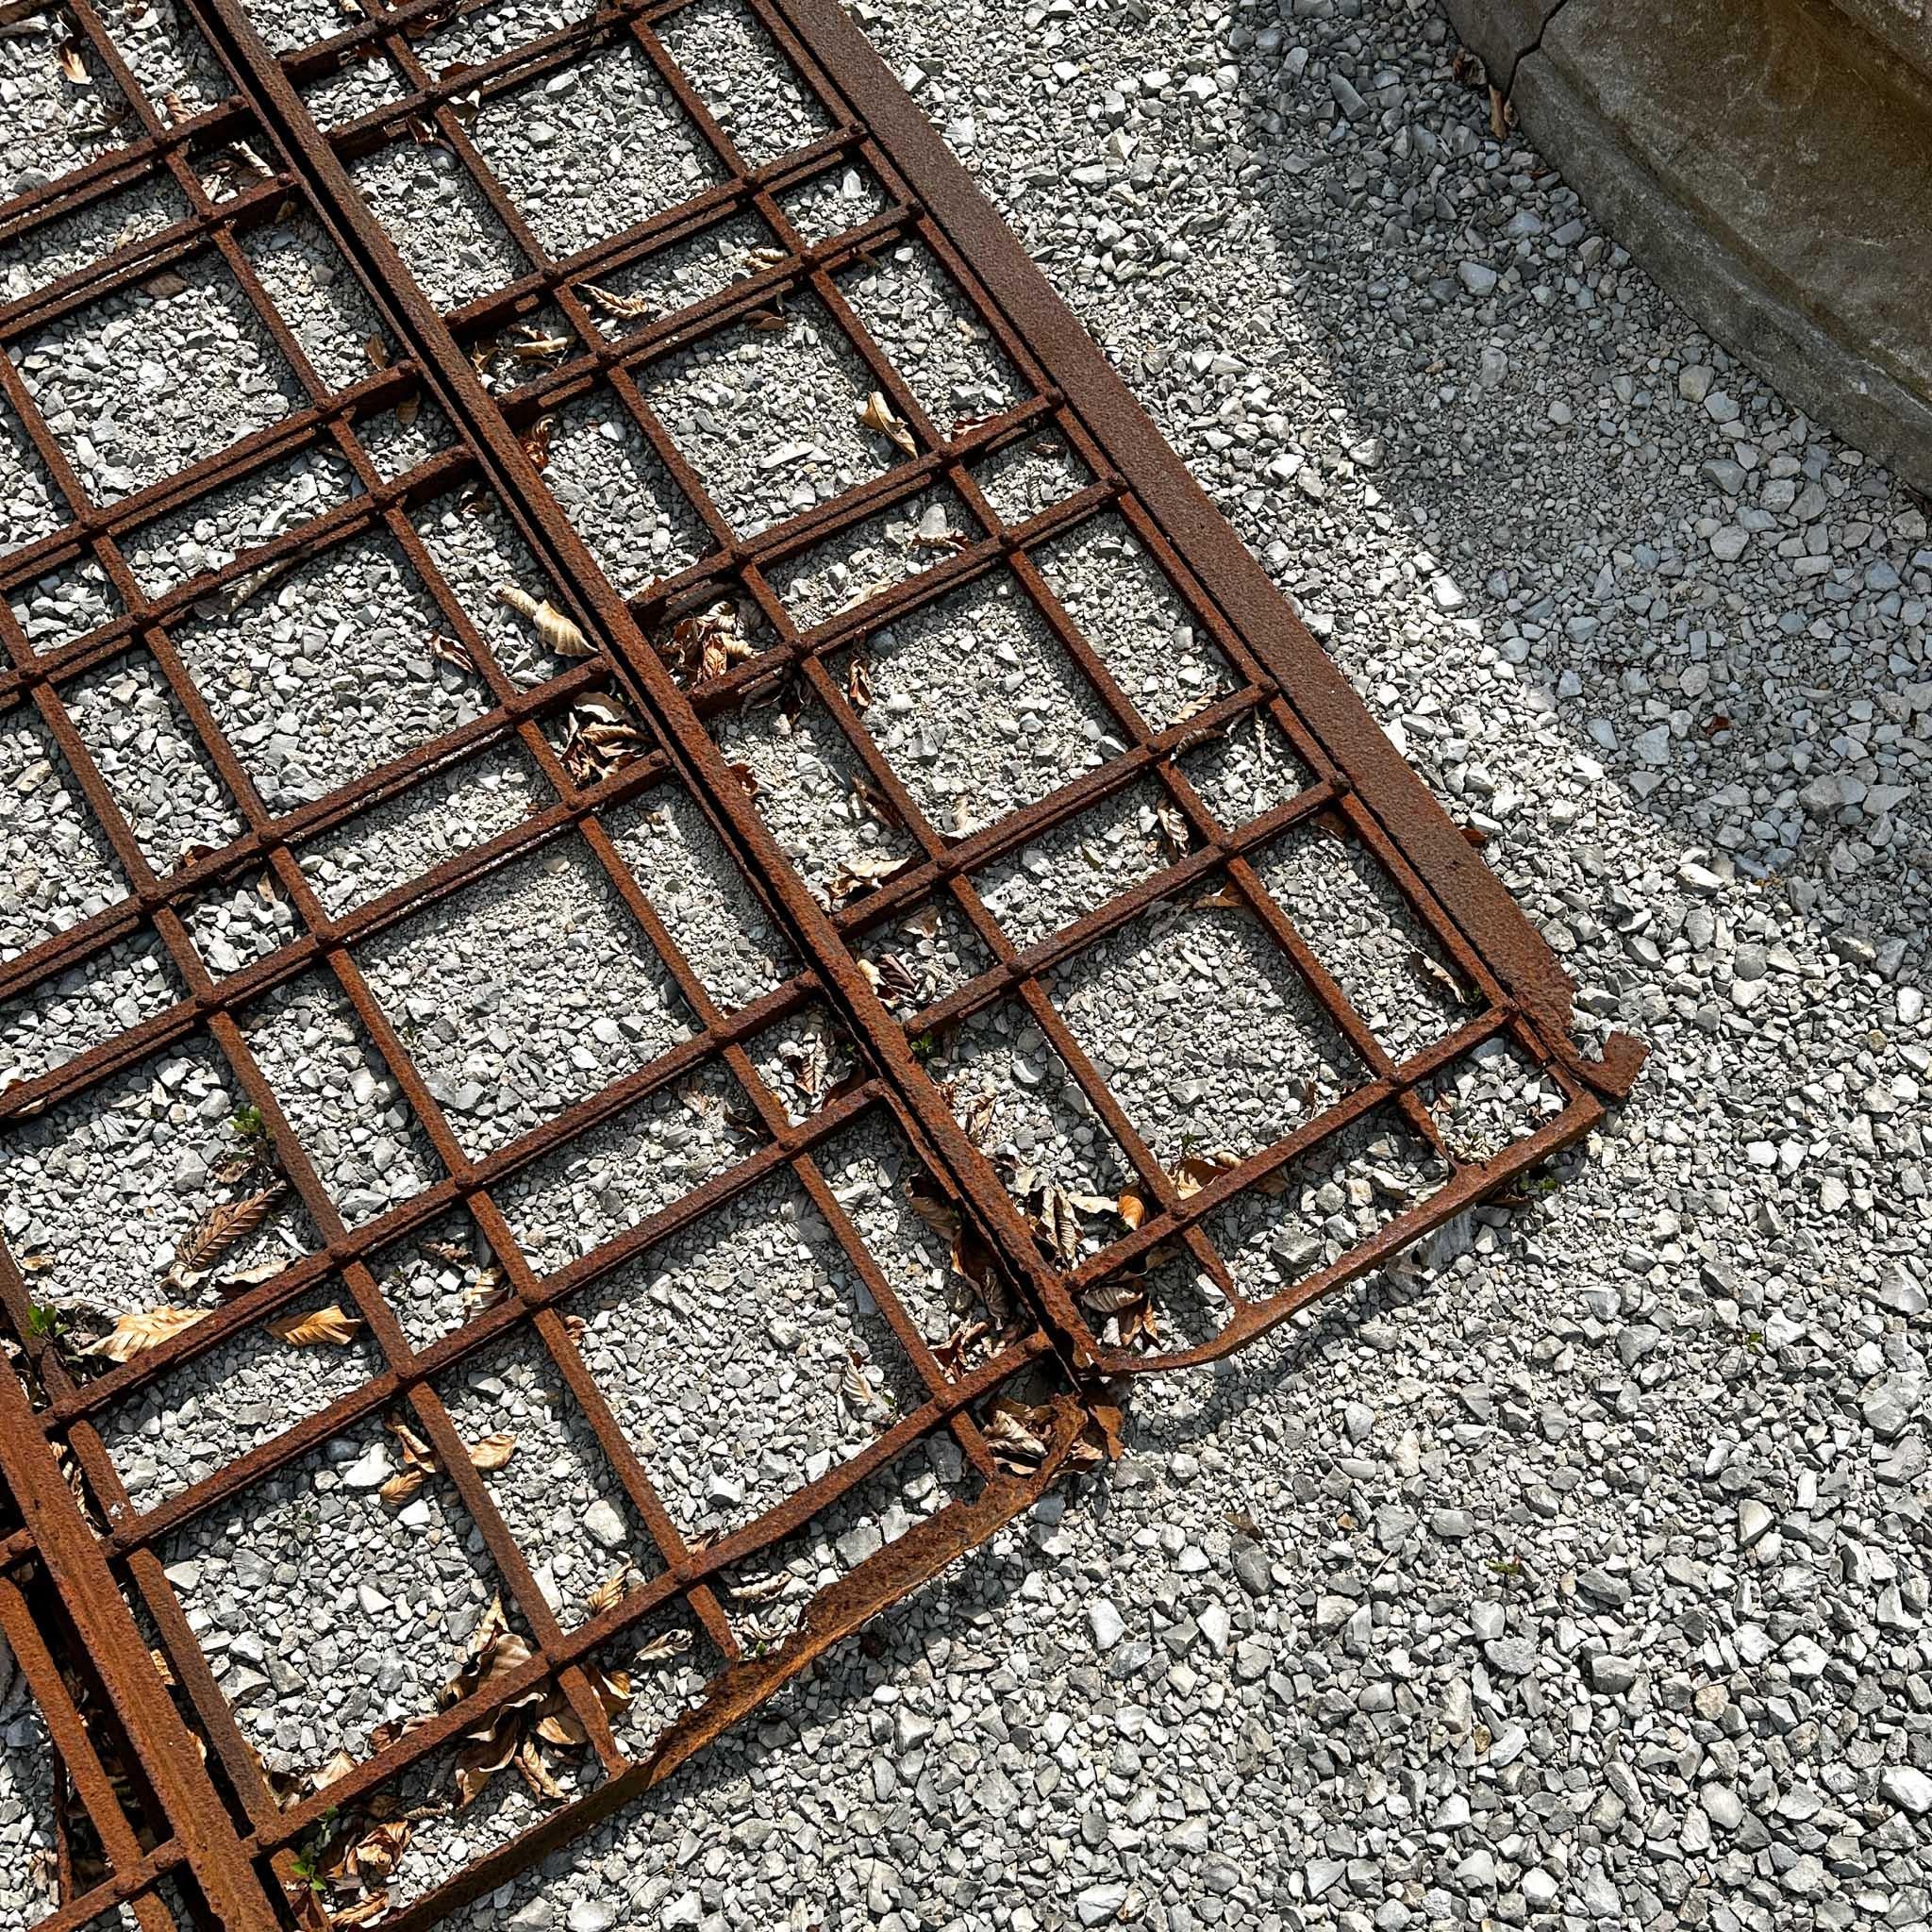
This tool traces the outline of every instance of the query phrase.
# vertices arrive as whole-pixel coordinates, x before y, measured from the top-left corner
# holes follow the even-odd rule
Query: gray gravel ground
[[[282,812],[319,797],[482,713],[489,694],[476,674],[434,654],[432,642],[443,626],[436,606],[390,536],[366,532],[259,583],[245,576],[210,613],[175,626],[174,641],[268,808]],[[484,599],[473,590],[468,607],[481,612]]]
[[[339,1438],[180,1531],[162,1550],[170,1578],[242,1729],[272,1770],[307,1773],[341,1749],[366,1756],[369,1734],[378,1724],[435,1709],[441,1686],[458,1668],[461,1647],[496,1592],[478,1541],[447,1481],[432,1475],[408,1502],[392,1510],[376,1493],[400,1461],[393,1437],[373,1423],[352,1436]]]
[[[304,405],[300,388],[226,267],[211,252],[184,259],[167,278],[108,296],[42,329],[23,344],[22,375],[49,427],[95,501],[110,503],[220,452]]]
[[[1932,1807],[1924,1397],[1924,1001],[1928,552],[1924,512],[1875,467],[1797,416],[1666,303],[1520,139],[1491,140],[1484,97],[1450,76],[1454,42],[1426,7],[1304,0],[1275,8],[990,7],[867,9],[876,40],[1433,785],[1492,835],[1488,853],[1583,985],[1583,1025],[1635,1024],[1655,1054],[1634,1103],[1546,1196],[1465,1219],[1310,1324],[1227,1367],[1136,1390],[1133,1457],[1114,1476],[1059,1499],[887,1624],[883,1657],[846,1652],[691,1777],[464,1917],[480,1925],[1156,1926],[1917,1926],[1927,1920]],[[1372,1120],[1342,1161],[1219,1231],[1257,1292],[1294,1276],[1441,1178],[1400,1129]],[[1384,1036],[1407,1044],[1450,1019],[1435,976],[1402,978],[1399,926],[1378,892],[1337,955],[1370,979]],[[1190,760],[1216,811],[1238,822],[1293,791],[1292,751],[1252,728]],[[1447,1078],[1438,1110],[1475,1145],[1537,1103],[1487,1063]]]
[[[360,963],[378,1004],[402,1033],[458,1138],[473,1156],[495,1150],[655,1058],[691,1031],[691,1020],[665,969],[585,844],[572,840],[521,858],[430,909],[389,929],[361,949]]]
[[[105,252],[129,244],[186,218],[189,212],[186,197],[170,176],[145,178],[109,194],[82,210],[49,221],[9,246],[5,267],[0,269],[0,286],[9,301],[21,299],[90,263]]]
[[[1528,1199],[1462,1218],[1318,1317],[1224,1367],[1136,1387],[1124,1464],[1082,1480],[796,1686],[700,1766],[452,1923],[519,1932],[627,1926],[1400,1931],[1416,1924],[1914,1931],[1929,1919],[1932,1639],[1927,1638],[1925,512],[1874,465],[1788,408],[1678,314],[1452,69],[1453,40],[1412,0],[863,8],[879,44],[1407,752],[1567,958],[1582,1027],[1633,1026],[1652,1043],[1630,1108]],[[908,1368],[819,1217],[788,1180],[770,1183],[633,1261],[586,1296],[584,1356],[689,1535],[738,1523],[871,1440],[914,1394]],[[394,1444],[375,1425],[196,1525],[167,1553],[244,1726],[275,1764],[307,1768],[428,1707],[495,1583],[441,1483],[392,1515],[375,1499]],[[478,1152],[649,1058],[689,1024],[589,856],[550,846],[361,951],[456,1129]],[[270,801],[295,803],[457,721],[477,688],[429,654],[431,613],[383,545],[347,547],[175,630]],[[1284,1080],[1282,959],[1245,913],[1196,905],[1135,923],[1055,982],[1162,1156],[1241,1149],[1297,1115],[1346,1058],[1307,1040]],[[203,1041],[0,1140],[0,1214],[46,1302],[162,1301],[173,1245],[222,1193],[233,1082]],[[946,831],[970,827],[1113,749],[1044,629],[995,589],[864,645],[870,722],[895,769]],[[107,496],[290,405],[218,290],[130,294],[30,347],[24,372],[91,484]],[[670,432],[748,532],[878,474],[898,453],[856,422],[869,387],[813,305],[698,347],[649,379]],[[758,1144],[719,1069],[620,1117],[502,1192],[541,1269],[556,1269]],[[327,987],[312,978],[264,1002],[251,1041],[351,1219],[434,1173]],[[523,1446],[491,1484],[574,1615],[579,1580],[637,1538],[541,1366],[491,1358],[454,1378],[462,1428],[511,1428]],[[1046,1179],[1105,1201],[1129,1184],[1037,1025],[1004,1004],[936,1044],[928,1066],[1023,1196]],[[1250,1293],[1274,1293],[1441,1183],[1441,1163],[1394,1118],[1231,1207],[1210,1231]],[[1457,1021],[1387,883],[1296,834],[1257,863],[1382,1038],[1408,1052]],[[753,709],[716,726],[775,832],[828,898],[908,843],[854,791],[849,756],[817,707]],[[125,890],[29,710],[0,719],[1,948],[40,942]],[[351,1357],[214,1353],[115,1426],[116,1454],[158,1491],[326,1398]],[[1219,687],[1223,667],[1107,524],[1041,560],[1148,722],[1164,723]],[[531,794],[518,759],[483,754],[353,835],[310,847],[308,862],[342,905],[514,820]],[[834,1522],[738,1578],[725,1612],[756,1644],[958,1482],[946,1444],[869,1483]],[[942,433],[1016,392],[915,254],[846,279]],[[121,753],[116,794],[164,867],[226,808],[137,673],[109,666],[84,729]],[[1143,793],[981,874],[1014,938],[1045,934],[1128,882],[1165,830]],[[909,1154],[874,1115],[822,1151],[821,1166],[929,1337],[964,1314],[933,1235],[905,1208]],[[737,891],[689,825],[612,827],[721,1003],[783,970],[769,935],[734,945]],[[434,150],[393,149],[366,163],[446,305],[516,274],[507,239],[466,234]],[[427,1341],[490,1291],[486,1246],[459,1215],[399,1246],[375,1271],[414,1341]],[[1459,1152],[1479,1157],[1549,1105],[1537,1076],[1501,1047],[1464,1059],[1426,1096]],[[142,959],[0,1019],[23,1067],[163,996]],[[1236,824],[1293,793],[1297,761],[1273,726],[1247,724],[1187,760],[1212,811]],[[12,166],[75,165],[75,105],[42,42],[0,40],[25,136]],[[418,513],[466,606],[512,656],[507,614],[486,608],[508,533],[452,504]],[[867,946],[933,997],[984,960],[958,928],[925,911],[887,923]],[[755,158],[810,137],[782,82],[699,74],[735,139]],[[1085,479],[1049,438],[980,466],[1000,514],[1032,514]],[[428,1828],[408,1890],[531,1815],[519,1796]],[[752,1050],[791,1111],[837,1077],[796,1022]],[[241,955],[277,925],[246,880],[205,902],[195,942]],[[0,530],[29,541],[57,519],[0,422]],[[604,199],[646,178],[601,168],[581,205],[545,202],[559,246],[628,216]],[[1163,1340],[1213,1331],[1191,1269],[1151,1284]],[[259,8],[278,43],[333,29],[319,0]],[[743,16],[706,6],[683,52],[707,68]],[[87,331],[152,312],[197,327],[165,345]],[[224,1265],[314,1240],[285,1211]],[[433,411],[394,428],[391,467],[434,445]],[[532,116],[506,132],[529,181],[547,180]],[[680,1665],[640,1695],[654,1722],[696,1678]],[[219,556],[273,506],[185,539]],[[89,616],[83,587],[46,590],[48,623]],[[1081,1245],[1109,1239],[1111,1218],[1081,1209]]]
[[[5,1639],[0,1637],[0,1932],[24,1932],[45,1917],[57,1904],[53,1763],[44,1718]]]

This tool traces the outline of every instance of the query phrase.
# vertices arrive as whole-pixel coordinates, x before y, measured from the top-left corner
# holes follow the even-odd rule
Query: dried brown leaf
[[[225,1254],[258,1229],[286,1192],[285,1185],[277,1178],[257,1192],[238,1200],[216,1205],[178,1243],[168,1278],[179,1285],[204,1278]]]
[[[537,1797],[553,1801],[562,1801],[568,1795],[565,1790],[551,1774],[534,1738],[525,1738],[518,1747],[515,1758],[516,1768],[526,1785]]]
[[[1212,1153],[1204,1155],[1189,1155],[1182,1158],[1174,1170],[1174,1176],[1176,1192],[1183,1198],[1191,1197],[1222,1174],[1239,1166],[1239,1160],[1229,1153]]]
[[[154,1349],[205,1317],[207,1310],[164,1307],[121,1315],[112,1331],[89,1351],[122,1365]]]
[[[906,455],[914,456],[917,452],[916,442],[908,425],[894,413],[889,401],[881,391],[871,391],[858,412],[860,425],[884,436]]]
[[[855,771],[851,775],[850,782],[853,794],[862,809],[877,823],[891,829],[904,825],[903,816],[891,799],[874,784],[863,771]]]
[[[645,320],[662,307],[644,294],[623,295],[586,282],[576,291],[591,308],[607,316],[621,320]]]
[[[515,1452],[517,1444],[515,1435],[505,1432],[490,1434],[467,1447],[473,1465],[481,1473],[491,1473],[506,1466]]]
[[[1066,1266],[1073,1266],[1078,1259],[1081,1233],[1077,1210],[1072,1197],[1057,1182],[1042,1180],[1029,1208],[1029,1217],[1051,1255]]]
[[[1185,857],[1190,848],[1190,836],[1186,818],[1177,806],[1170,801],[1163,801],[1155,806],[1155,816],[1162,839],[1174,858]]]
[[[642,1645],[636,1654],[635,1661],[641,1664],[665,1662],[692,1649],[694,1641],[692,1634],[688,1628],[678,1627],[664,1631]]]
[[[464,1287],[461,1297],[462,1307],[468,1315],[477,1313],[508,1298],[511,1291],[501,1267],[491,1264],[480,1270],[475,1279]]]
[[[629,1672],[621,1670],[607,1673],[593,1667],[586,1667],[586,1677],[607,1718],[614,1720],[621,1717],[628,1708],[635,1695]]]
[[[346,1347],[362,1325],[360,1319],[348,1314],[339,1304],[331,1304],[308,1315],[292,1314],[275,1318],[267,1324],[268,1331],[276,1339],[291,1346],[304,1347],[325,1343]]]
[[[586,1605],[586,1616],[594,1618],[615,1607],[627,1594],[631,1581],[638,1574],[633,1562],[627,1557],[620,1568],[590,1592]]]
[[[825,889],[828,899],[835,908],[851,899],[874,891],[911,862],[907,857],[888,858],[860,854],[849,858],[827,883]]]
[[[792,1588],[793,1580],[789,1572],[777,1571],[763,1575],[728,1583],[725,1587],[728,1594],[736,1603],[756,1604],[770,1601],[785,1593]]]
[[[535,1736],[541,1740],[561,1748],[578,1748],[588,1741],[588,1733],[581,1722],[560,1696],[555,1696],[535,1724]]]
[[[75,87],[92,85],[92,78],[83,49],[77,42],[70,41],[61,46],[58,53],[58,63],[64,78]]]
[[[1049,1452],[1049,1441],[1035,1427],[1036,1419],[1046,1411],[1036,1411],[1002,1399],[986,1419],[986,1432],[995,1463],[1012,1474],[1028,1474],[1038,1468]]]
[[[380,1487],[378,1492],[381,1501],[391,1506],[399,1506],[412,1498],[423,1486],[427,1477],[428,1471],[413,1468],[406,1468],[390,1476]]]
[[[1114,1209],[1129,1230],[1137,1230],[1141,1224],[1146,1215],[1146,1204],[1139,1194],[1132,1191],[1124,1191],[1119,1196]]]
[[[546,599],[539,602],[514,584],[498,584],[495,594],[499,602],[515,610],[530,622],[542,641],[560,656],[570,658],[587,657],[593,654],[593,648],[578,626]]]
[[[840,1380],[840,1395],[851,1407],[861,1414],[873,1408],[879,1400],[877,1392],[864,1372],[864,1367],[856,1357],[849,1361]]]
[[[396,1870],[412,1835],[413,1827],[407,1820],[397,1819],[380,1824],[351,1844],[346,1857],[346,1865],[353,1874],[366,1884],[380,1885],[389,1879]]]
[[[474,657],[460,639],[451,637],[440,629],[430,633],[428,647],[432,658],[466,674],[474,674],[476,668]]]

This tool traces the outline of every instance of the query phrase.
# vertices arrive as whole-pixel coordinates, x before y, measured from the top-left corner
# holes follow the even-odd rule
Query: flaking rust
[[[44,1932],[79,1931],[124,1905],[144,1932],[168,1932],[175,1895],[199,1924],[423,1927],[514,1878],[683,1767],[831,1650],[1022,1516],[1053,1485],[1121,1453],[1125,1378],[1206,1361],[1246,1344],[1586,1136],[1636,1077],[1641,1048],[1613,1036],[1600,1059],[1572,1040],[1570,987],[1535,930],[1388,741],[834,0],[746,0],[751,16],[823,111],[824,130],[803,149],[749,167],[657,32],[686,0],[639,0],[443,75],[418,64],[413,46],[449,0],[411,0],[277,58],[236,0],[183,0],[236,85],[192,122],[143,96],[90,0],[59,52],[129,102],[128,140],[0,216],[8,240],[82,213],[132,181],[168,182],[184,218],[0,308],[0,350],[118,289],[160,296],[211,253],[225,265],[307,394],[284,419],[110,504],[92,502],[16,357],[0,353],[0,395],[54,484],[61,525],[0,559],[0,702],[43,729],[129,889],[0,967],[0,1000],[82,968],[138,934],[153,933],[184,998],[0,1093],[0,1134],[195,1038],[224,1057],[249,1125],[227,1198],[208,1204],[166,1278],[191,1320],[95,1311],[94,1345],[36,1300],[37,1259],[0,1248],[0,1626],[61,1755],[67,1848]],[[224,1697],[161,1556],[169,1537],[353,1427],[383,1428],[408,1450],[398,1504],[433,1472],[473,1520],[501,1583],[501,1611],[439,1706],[300,1775],[271,1778]],[[790,1178],[828,1227],[908,1363],[916,1395],[894,1411],[855,1356],[832,1394],[873,1421],[874,1440],[726,1533],[687,1540],[619,1425],[580,1348],[587,1290],[767,1179]],[[692,1017],[691,1037],[508,1146],[473,1158],[449,1126],[408,1044],[363,980],[356,949],[496,870],[562,841],[580,841],[655,952]],[[1358,1062],[1358,1077],[1291,1133],[1243,1155],[1208,1147],[1168,1168],[1085,1057],[1048,991],[1049,978],[1131,921],[1171,907],[1207,907],[1250,918]],[[415,285],[348,160],[387,140],[437,142],[499,221],[525,237],[520,212],[470,142],[480,103],[571,68],[625,36],[716,163],[691,201],[558,261],[525,239],[532,267],[451,317]],[[297,567],[363,535],[391,541],[436,606],[423,652],[479,685],[480,715],[281,815],[269,811],[183,661],[173,628],[279,594]],[[858,648],[870,634],[999,573],[1028,599],[1108,715],[1118,754],[991,823],[934,825],[866,727],[874,678]],[[865,366],[858,424],[893,455],[884,475],[748,537],[738,534],[643,403],[636,380],[657,358],[726,332],[781,339],[810,303]],[[510,1450],[464,1441],[437,1380],[514,1334],[542,1349],[649,1535],[655,1567],[625,1563],[566,1628],[482,1478]],[[416,1197],[348,1226],[248,1048],[249,1004],[305,973],[338,990],[444,1171]],[[569,1266],[539,1274],[491,1193],[714,1059],[752,1096],[737,1162]],[[100,1422],[109,1406],[255,1333],[368,1341],[381,1364],[364,1385],[143,1512],[108,1455]],[[1442,1038],[1393,1060],[1277,901],[1255,861],[1298,826],[1368,854],[1393,884],[1466,1008]],[[1159,728],[1144,719],[1049,591],[1033,553],[1103,512],[1121,519],[1228,669],[1227,688]],[[753,883],[797,961],[782,984],[726,1013],[674,943],[603,816],[650,790],[676,787]],[[547,483],[556,409],[607,381],[708,533],[706,555],[667,583],[627,600],[600,569]],[[156,864],[123,818],[63,695],[133,649],[149,654],[208,765],[238,804],[240,836]],[[295,851],[303,839],[351,824],[436,771],[488,747],[515,745],[550,790],[523,821],[366,904],[331,912]],[[987,1120],[944,1084],[944,1048],[958,1028],[1003,1000],[1022,1007],[1079,1085],[1132,1172],[1105,1197],[1072,1193],[986,1146]],[[1391,1121],[1437,1160],[1443,1181],[1272,1293],[1245,1295],[1213,1237],[1214,1217],[1239,1197],[1280,1198],[1304,1186],[1341,1135]],[[745,704],[816,705],[848,741],[856,800],[908,854],[847,865],[822,900],[767,824],[749,768],[732,763],[713,728]],[[848,307],[838,277],[915,244],[928,252],[1025,392],[993,415],[939,423]],[[1133,784],[1158,787],[1159,863],[1140,883],[1029,948],[1016,947],[985,906],[974,877]],[[358,473],[344,500],[172,588],[150,593],[128,568],[126,542],[147,520],[183,510],[292,455],[326,450]],[[301,209],[331,241],[381,322],[355,382],[331,393],[247,265],[236,236]],[[908,1206],[955,1301],[956,1326],[933,1341],[904,1306],[818,1164],[827,1142],[861,1120],[888,1124],[915,1159]],[[513,678],[434,567],[410,511],[455,491],[500,504],[542,578],[491,591],[556,661],[540,683]],[[779,568],[815,546],[943,485],[974,527],[921,527],[922,567],[803,628],[772,586]],[[395,1794],[469,1746],[468,1778],[524,1774],[546,1815],[455,1874],[406,1890],[411,1818]],[[786,1558],[937,1443],[960,1473],[957,1494],[857,1559],[768,1640],[792,1591]],[[1459,1151],[1431,1100],[1435,1085],[1475,1052],[1507,1049],[1557,1101],[1479,1158]],[[482,1242],[437,1256],[461,1280],[461,1321],[419,1353],[377,1288],[379,1248],[420,1238],[466,1210]],[[1309,782],[1256,819],[1224,824],[1182,770],[1183,756],[1236,730],[1271,731],[1291,749]],[[776,238],[745,260],[745,275],[688,309],[609,291],[658,252],[751,213]],[[197,895],[255,874],[291,909],[283,942],[224,977],[210,977],[187,924]],[[827,1008],[862,1064],[836,1082],[813,1060],[795,1121],[759,1078],[753,1045],[774,1026]],[[610,1661],[625,1643],[642,1669],[704,1650],[716,1664],[685,1713],[636,1751],[618,1741],[631,1683]],[[39,650],[11,603],[51,572],[88,563],[122,607],[93,631]],[[1017,522],[991,506],[976,466],[1017,446],[1072,454],[1088,479]],[[942,904],[990,962],[960,986],[932,990],[880,941]],[[780,204],[825,168],[868,170],[887,205],[854,229],[809,242]],[[406,81],[405,97],[326,137],[303,106],[303,92],[352,62],[384,58]],[[370,463],[360,425],[388,411],[407,425],[432,400],[454,440],[389,479]],[[1156,1271],[1190,1267],[1225,1305],[1209,1339],[1175,1345],[1153,1304]],[[320,1246],[286,1266],[223,1271],[271,1214],[300,1208]],[[538,1745],[596,1764],[602,1782],[574,1796]],[[478,375],[501,342],[516,364],[514,395],[500,399]]]

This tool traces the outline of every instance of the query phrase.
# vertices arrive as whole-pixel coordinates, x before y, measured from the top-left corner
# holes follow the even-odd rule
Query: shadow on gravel
[[[1507,771],[1507,747],[1484,743],[1484,711],[1500,679],[1542,692],[1551,774],[1601,798],[1606,783],[1668,842],[1667,861],[1762,881],[1823,939],[1840,930],[1922,957],[1932,912],[1932,802],[1889,748],[1932,699],[1925,609],[1906,580],[1925,540],[1915,501],[1885,472],[1811,425],[1704,335],[1617,247],[1513,126],[1495,140],[1486,91],[1451,71],[1457,42],[1445,19],[1427,14],[1397,33],[1374,8],[1299,0],[1239,51],[1235,77],[1245,195],[1276,248],[1250,251],[1206,231],[1158,299],[1214,313],[1234,358],[1267,375],[1291,431],[1264,502],[1236,519],[1317,626],[1380,716],[1439,718],[1432,739],[1407,728],[1406,748],[1460,815],[1488,812],[1513,789],[1536,811],[1535,773]],[[1250,293],[1222,308],[1212,296],[1253,255]]]

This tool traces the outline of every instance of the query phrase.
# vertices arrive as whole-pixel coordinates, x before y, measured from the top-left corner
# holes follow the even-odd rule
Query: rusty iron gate
[[[1,1096],[0,1657],[42,1728],[58,1792],[44,1927],[425,1924],[496,1887],[663,1777],[822,1653],[1117,1442],[1119,1379],[1222,1357],[1548,1160],[1630,1090],[1641,1050],[1618,1035],[1599,1060],[1574,1043],[1568,981],[1463,835],[1417,780],[834,0],[625,0],[534,35],[510,1],[67,3],[58,20],[8,0],[0,35],[24,99],[62,103],[54,158],[0,207],[0,459],[25,532],[0,558],[9,878],[0,1003],[23,1053]],[[438,1708],[272,1751],[194,1600],[194,1539],[385,1424],[402,1448],[388,1507],[424,1491],[472,1529],[501,1606],[457,1653]],[[707,1516],[634,1427],[586,1318],[670,1243],[773,1186],[802,1205],[884,1335],[826,1397],[868,1418],[811,1457],[767,1452]],[[664,985],[669,1036],[559,1070],[548,1119],[503,1139],[461,1092],[464,1040],[383,978],[398,935],[460,931],[491,881],[570,865],[616,909],[590,979],[635,957]],[[515,1335],[541,1353],[646,1535],[615,1577],[573,1610],[543,1586],[442,1396],[453,1373]],[[1224,1141],[1176,1127],[1108,1052],[1081,989],[1120,989],[1121,947],[1202,949],[1274,1014],[1281,1071]],[[316,1320],[360,1338],[364,1372],[160,1495],[129,1489],[125,1417],[164,1412],[172,1378]],[[346,1197],[259,1017],[298,988],[323,1001],[425,1152],[414,1189]],[[700,1178],[633,1171],[644,1206],[561,1257],[519,1241],[519,1193],[645,1112],[683,1104],[731,1149]],[[642,136],[611,171],[643,200],[586,236],[501,135],[561,95]],[[751,993],[699,970],[653,865],[625,856],[639,810],[667,813],[709,855],[716,909],[776,962]],[[518,760],[531,793],[453,851],[401,859],[351,899],[325,857],[463,789],[489,758]],[[85,368],[202,391],[192,448],[98,447],[64,407],[61,373]],[[419,630],[371,661],[341,624],[292,670],[270,646],[352,561],[380,552]],[[946,713],[1032,679],[1013,731],[1071,733],[988,804],[972,759],[948,767]],[[453,1763],[524,1778],[446,1867],[408,1870]],[[114,1175],[151,1147],[178,1148],[166,1226],[112,1228]],[[1087,891],[1032,919],[1011,889],[1039,851],[1087,854]],[[837,400],[770,460],[773,356]],[[149,368],[148,304],[185,299],[208,322],[188,369]],[[228,544],[212,511],[304,467],[318,485]],[[250,894],[275,914],[248,958],[208,938],[208,907]],[[886,1186],[856,1196],[832,1163],[861,1128],[893,1150]],[[641,564],[597,520],[650,497],[669,538]],[[561,458],[585,423],[628,467],[587,486]],[[1213,1014],[1183,1015],[1173,1051],[1214,1088]],[[64,1001],[118,985],[111,1024],[65,1038]],[[489,532],[497,581],[470,569],[449,530]],[[86,1280],[71,1279],[67,1241],[105,1244]],[[330,742],[303,767],[300,718]],[[302,1232],[262,1249],[272,1209]],[[359,748],[331,712],[375,721]],[[1394,1024],[1391,983],[1423,1017]]]

